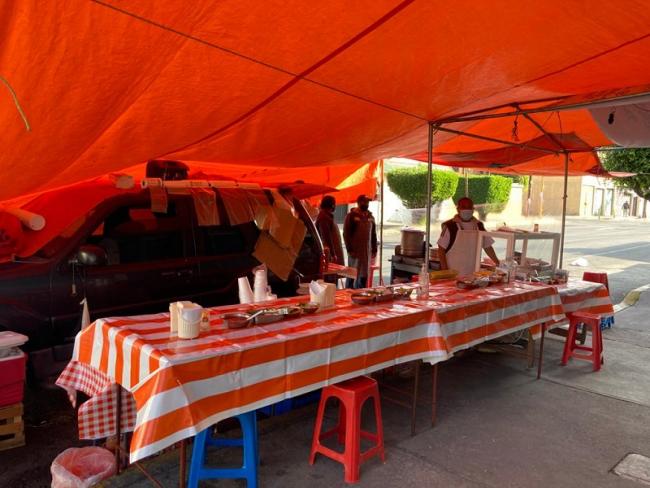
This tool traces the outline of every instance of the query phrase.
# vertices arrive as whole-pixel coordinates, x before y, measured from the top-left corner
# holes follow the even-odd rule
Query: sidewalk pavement
[[[617,314],[615,327],[604,332],[605,364],[601,372],[593,373],[589,363],[572,361],[566,368],[559,365],[563,341],[552,334],[546,342],[543,380],[535,381],[535,370],[527,370],[523,360],[498,354],[469,353],[441,364],[438,389],[438,422],[435,428],[429,428],[430,367],[424,366],[416,436],[409,436],[409,414],[405,409],[382,401],[383,421],[386,439],[386,464],[374,459],[363,465],[359,487],[504,487],[637,487],[641,485],[613,474],[612,469],[628,452],[650,456],[650,291],[641,296],[636,305]],[[307,464],[316,408],[312,405],[280,416],[261,421],[260,448],[261,452],[260,487],[321,487],[344,486],[342,466],[321,456],[313,467]],[[178,456],[172,451],[146,463],[167,487],[177,483]],[[134,467],[104,484],[108,487],[148,487],[148,482]],[[223,450],[209,454],[209,462],[237,462],[238,453]],[[205,486],[244,486],[240,481],[219,480],[207,482]],[[333,408],[328,411],[330,425],[336,417]],[[372,415],[364,409],[364,417],[371,425]]]

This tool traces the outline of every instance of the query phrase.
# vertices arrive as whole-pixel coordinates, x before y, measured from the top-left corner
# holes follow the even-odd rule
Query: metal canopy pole
[[[563,200],[562,220],[561,229],[560,256],[559,261],[559,267],[562,268],[563,266],[563,257],[565,237],[566,213],[568,193],[568,176],[569,158],[569,154],[565,151],[565,166],[564,177]]]
[[[427,162],[428,166],[427,177],[427,196],[426,219],[426,234],[425,257],[425,262],[428,270],[428,261],[430,254],[430,231],[431,217],[432,195],[432,177],[433,143],[433,137],[434,127],[432,123],[429,123],[428,128],[428,155]]]
[[[383,158],[380,162],[380,225],[379,248],[379,285],[384,286],[383,275],[383,241],[384,219],[384,168],[384,162]]]

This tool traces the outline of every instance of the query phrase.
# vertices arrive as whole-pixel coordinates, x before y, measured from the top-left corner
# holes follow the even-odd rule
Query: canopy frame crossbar
[[[566,96],[536,100],[524,102],[512,102],[453,116],[441,118],[433,122],[436,124],[446,124],[476,121],[498,118],[522,116],[525,114],[529,114],[566,111],[583,109],[600,108],[615,105],[633,104],[636,100],[643,101],[647,101],[650,96],[650,91],[646,91],[639,93],[590,101],[562,104],[562,100],[567,100],[572,97]],[[540,103],[557,101],[557,103],[533,108],[522,108],[522,105]],[[491,113],[497,110],[503,109],[508,107],[515,108],[512,111],[499,113]]]

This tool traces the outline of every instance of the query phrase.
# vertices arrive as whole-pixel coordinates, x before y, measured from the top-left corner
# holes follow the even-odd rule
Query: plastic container
[[[52,488],[88,488],[109,477],[116,473],[116,466],[115,455],[106,449],[99,447],[85,447],[81,448],[70,448],[65,450],[55,458],[51,466],[52,482]]]
[[[27,336],[11,331],[0,331],[0,359],[7,356],[14,355],[14,348],[21,346],[27,342],[29,338]]]
[[[430,278],[428,270],[428,266],[426,261],[422,266],[419,276],[418,283],[419,281],[419,288],[417,294],[419,299],[424,299],[428,298],[429,292]]]
[[[170,333],[178,333],[178,329],[181,321],[181,312],[184,307],[191,307],[195,304],[189,301],[171,302],[169,307],[170,315]]]
[[[182,339],[193,339],[199,336],[203,309],[199,305],[193,304],[190,306],[184,306],[180,313],[180,319],[178,323],[178,337]]]
[[[0,407],[11,405],[22,402],[24,391],[25,370],[26,362],[26,354],[16,348],[13,354],[0,359],[0,370],[3,372],[0,375]]]

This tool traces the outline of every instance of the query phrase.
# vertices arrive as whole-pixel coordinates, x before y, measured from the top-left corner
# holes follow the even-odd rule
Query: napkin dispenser
[[[320,309],[332,308],[335,304],[336,285],[331,283],[327,283],[320,281],[312,281],[309,286],[310,296],[310,301],[319,304]]]

